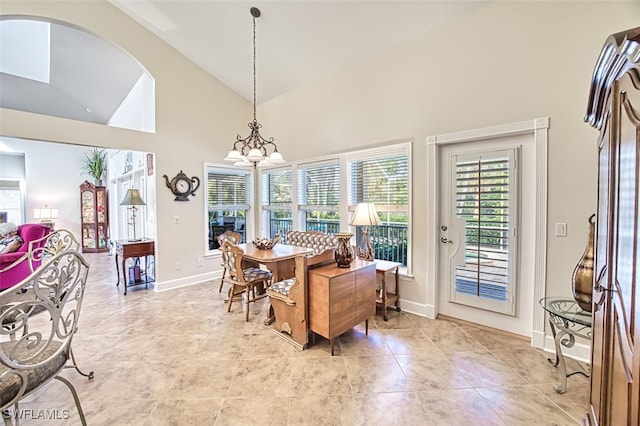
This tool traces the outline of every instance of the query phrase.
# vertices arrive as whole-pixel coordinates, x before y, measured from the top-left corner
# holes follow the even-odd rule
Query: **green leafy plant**
[[[93,148],[93,150],[88,153],[85,152],[85,156],[83,160],[83,172],[93,177],[97,181],[101,180],[103,175],[106,171],[107,163],[107,152],[103,149]]]

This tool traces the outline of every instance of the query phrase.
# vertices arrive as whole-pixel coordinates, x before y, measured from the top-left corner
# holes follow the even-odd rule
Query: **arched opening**
[[[3,53],[0,63],[0,107],[135,130],[155,133],[155,81],[149,72],[134,58],[121,48],[78,27],[62,22],[15,15],[0,16],[0,49]]]

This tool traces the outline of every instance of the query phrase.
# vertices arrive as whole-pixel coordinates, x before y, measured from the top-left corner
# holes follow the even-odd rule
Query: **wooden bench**
[[[291,343],[299,349],[303,349],[308,345],[307,294],[307,269],[331,262],[335,262],[334,255],[337,244],[337,236],[316,232],[289,231],[287,235],[287,244],[313,249],[313,253],[307,256],[298,256],[295,260],[295,276],[272,284],[267,290],[275,317],[275,321],[272,330]]]

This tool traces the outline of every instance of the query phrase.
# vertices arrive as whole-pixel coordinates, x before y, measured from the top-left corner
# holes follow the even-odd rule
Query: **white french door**
[[[480,140],[442,143],[438,145],[438,221],[437,280],[439,284],[438,313],[524,335],[531,335],[533,318],[536,239],[536,146],[534,133],[487,137]]]

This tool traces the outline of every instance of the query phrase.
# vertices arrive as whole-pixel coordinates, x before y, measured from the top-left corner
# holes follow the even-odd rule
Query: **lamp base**
[[[372,261],[374,260],[374,255],[373,250],[370,244],[369,237],[369,232],[368,227],[363,227],[361,232],[361,236],[360,247],[358,250],[358,258],[363,260]]]

